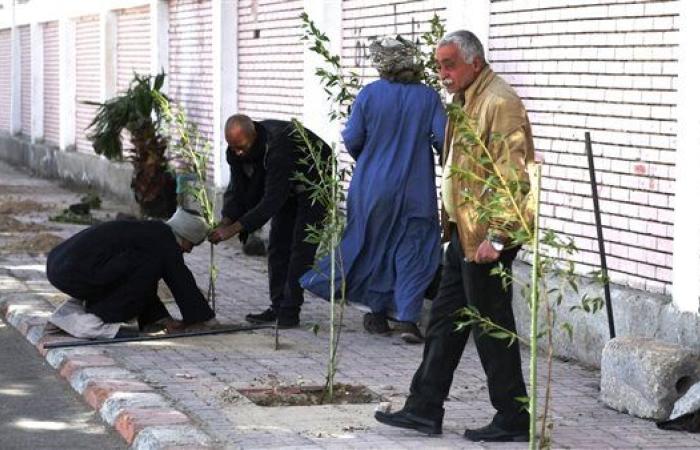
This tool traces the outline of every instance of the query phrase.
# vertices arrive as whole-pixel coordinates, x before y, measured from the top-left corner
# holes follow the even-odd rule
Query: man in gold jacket
[[[448,124],[443,161],[445,173],[442,186],[443,224],[449,243],[439,291],[432,305],[422,363],[413,377],[409,396],[402,410],[392,413],[378,411],[374,417],[384,424],[417,430],[429,434],[442,434],[443,404],[449,393],[452,379],[468,339],[470,328],[455,331],[458,310],[470,306],[502,328],[515,331],[512,307],[512,287],[503,288],[501,277],[490,273],[499,263],[509,272],[519,247],[508,241],[505,230],[514,231],[518,223],[497,223],[502,217],[485,217],[479,214],[478,201],[489,193],[483,181],[497,169],[529,189],[527,167],[534,155],[532,134],[526,110],[517,94],[506,82],[492,71],[485,59],[482,44],[472,32],[457,31],[445,35],[439,43],[436,52],[440,78],[449,93],[454,94],[453,102],[461,105],[474,133],[469,137],[452,118]],[[471,441],[527,441],[529,417],[518,397],[527,397],[517,342],[508,347],[508,340],[491,337],[474,328],[475,344],[487,377],[490,399],[497,412],[490,424],[481,428],[465,430],[464,436]],[[495,165],[479,162],[487,149]],[[451,167],[462,169],[455,173]]]

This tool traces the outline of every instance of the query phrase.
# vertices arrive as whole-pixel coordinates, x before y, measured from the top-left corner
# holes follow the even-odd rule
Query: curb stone
[[[214,448],[212,439],[193,424],[187,415],[171,406],[170,402],[138,378],[136,374],[120,367],[102,351],[94,348],[76,348],[46,349],[42,346],[47,343],[75,339],[67,336],[44,334],[44,328],[51,309],[47,303],[28,294],[22,296],[15,294],[0,299],[0,315],[23,335],[61,376],[66,379],[74,390],[83,396],[84,400],[135,449],[144,450],[187,449],[205,449]]]
[[[198,429],[190,425],[181,425],[177,426],[153,426],[145,428],[140,432],[132,444],[132,448],[136,450],[145,450],[162,449],[164,445],[168,448],[185,448],[198,449],[211,448],[212,442],[210,438]]]
[[[101,416],[108,424],[113,425],[119,415],[128,410],[136,408],[142,409],[147,408],[157,408],[160,410],[166,409],[169,405],[162,396],[154,392],[113,392],[103,403],[99,411]]]

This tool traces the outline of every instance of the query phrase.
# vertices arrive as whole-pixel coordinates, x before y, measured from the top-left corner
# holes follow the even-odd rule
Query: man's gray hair
[[[486,64],[486,60],[482,44],[477,36],[472,32],[465,30],[460,30],[448,33],[441,38],[437,45],[438,48],[449,44],[456,44],[466,63],[471,64],[473,61],[474,57],[479,57]]]
[[[246,134],[250,136],[255,135],[255,126],[253,120],[249,116],[242,114],[234,114],[227,119],[225,126],[225,130],[229,130],[230,128],[237,127],[243,130]]]

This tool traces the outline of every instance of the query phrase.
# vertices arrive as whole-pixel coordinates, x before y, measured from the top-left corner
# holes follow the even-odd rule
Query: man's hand
[[[475,256],[475,262],[479,264],[486,263],[490,263],[498,260],[500,256],[500,252],[494,249],[492,245],[488,240],[484,240],[477,249]]]
[[[209,235],[208,240],[212,243],[216,244],[222,241],[227,240],[241,232],[243,228],[239,221],[228,225],[221,225],[215,228]]]

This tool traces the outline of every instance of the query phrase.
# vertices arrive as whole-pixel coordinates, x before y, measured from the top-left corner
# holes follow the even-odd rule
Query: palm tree
[[[176,186],[174,177],[168,169],[168,161],[166,157],[167,139],[161,134],[162,110],[154,94],[160,94],[166,74],[162,72],[156,76],[134,74],[134,78],[127,91],[103,103],[85,102],[98,106],[96,116],[87,128],[92,130],[87,137],[92,141],[95,152],[112,160],[122,161],[127,160],[131,162],[134,168],[131,184],[136,201],[139,205],[143,215],[162,218],[170,217],[176,208]],[[130,136],[130,141],[134,148],[133,153],[125,156],[123,150],[123,130],[127,130]]]

